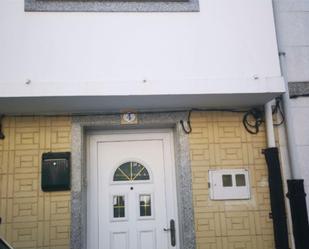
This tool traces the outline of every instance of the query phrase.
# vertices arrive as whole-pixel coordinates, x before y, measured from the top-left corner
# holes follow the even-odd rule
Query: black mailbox
[[[70,184],[71,152],[62,152],[54,153],[50,152],[48,153],[43,153],[42,158],[42,164],[41,183],[41,187],[43,191],[59,191],[70,190]]]
[[[4,239],[0,238],[0,249],[12,249],[14,248],[10,246]]]

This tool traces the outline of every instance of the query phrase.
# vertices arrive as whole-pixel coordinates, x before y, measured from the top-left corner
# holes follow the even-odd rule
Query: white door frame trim
[[[168,113],[144,114],[139,116],[139,124],[126,126],[120,124],[120,119],[119,115],[87,116],[73,117],[72,122],[72,179],[71,202],[71,249],[86,249],[87,219],[87,190],[86,181],[87,177],[86,150],[87,146],[86,141],[86,135],[100,130],[116,132],[124,132],[120,130],[132,129],[135,133],[142,129],[144,133],[146,129],[150,132],[156,132],[160,129],[169,129],[173,131],[174,142],[176,183],[179,229],[179,238],[180,242],[179,249],[195,249],[195,238],[194,215],[192,193],[192,186],[191,169],[189,149],[189,141],[188,136],[183,131],[179,121],[187,119],[187,113],[180,112],[176,113]]]
[[[172,129],[139,129],[137,130],[125,130],[91,131],[87,132],[87,148],[90,148],[87,152],[87,164],[97,165],[98,155],[96,149],[98,145],[110,142],[137,142],[158,141],[162,143],[162,154],[164,157],[164,164],[163,168],[168,178],[168,180],[160,178],[166,183],[164,183],[165,187],[164,194],[166,197],[165,202],[167,213],[165,218],[167,218],[166,223],[162,228],[168,228],[170,219],[174,219],[176,226],[176,248],[179,248],[179,230],[178,226],[179,222],[177,199],[175,165],[173,131]],[[119,184],[112,182],[111,175],[107,176],[109,180],[107,184],[110,186],[137,185],[150,183],[155,184],[152,171],[150,167],[147,168],[152,178],[148,181],[138,181],[133,183],[123,182],[118,182]],[[97,233],[92,229],[96,230],[97,224],[97,218],[88,215],[88,219],[95,225],[88,226],[91,232],[88,231],[88,235],[92,236]],[[90,179],[88,174],[88,182],[85,184],[88,186],[92,185],[94,192],[98,188],[96,179],[92,178]],[[87,208],[91,205],[93,208],[91,212],[93,215],[93,211],[98,209],[92,205],[98,205],[96,197],[91,199],[88,199]],[[153,217],[138,217],[142,220],[154,219],[156,217],[152,216]],[[152,205],[154,202],[154,193],[151,193]],[[117,163],[117,165],[112,172],[113,173],[121,163]],[[152,208],[152,212],[155,213],[156,209]],[[87,174],[90,173],[89,168],[87,168]],[[127,158],[125,162],[132,160]],[[142,163],[144,166],[148,164]],[[161,179],[157,178],[157,182]],[[127,217],[123,220],[127,221]],[[88,189],[88,194],[91,194]],[[95,172],[98,169],[94,169]],[[92,176],[95,177],[96,174]]]

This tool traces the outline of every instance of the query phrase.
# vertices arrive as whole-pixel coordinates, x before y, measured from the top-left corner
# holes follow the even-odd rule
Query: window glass
[[[224,187],[232,187],[233,183],[232,185],[232,175],[222,175],[223,188]]]
[[[126,197],[117,195],[118,196],[113,196],[113,217],[116,218],[121,218],[125,217],[125,198]]]
[[[149,180],[150,178],[149,174],[146,168],[142,165],[136,162],[126,162],[118,167],[115,172],[113,177],[113,181],[134,181],[145,180]]]
[[[151,206],[151,195],[140,195],[139,199],[140,205],[140,216],[143,217],[147,216],[151,216],[151,211],[152,213]]]
[[[235,179],[236,177],[236,186],[246,186],[245,174],[244,176],[244,174],[236,174]]]

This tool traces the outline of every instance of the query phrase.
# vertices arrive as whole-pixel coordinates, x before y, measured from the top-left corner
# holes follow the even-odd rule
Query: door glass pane
[[[140,163],[134,162],[126,162],[119,166],[116,170],[113,177],[113,181],[132,181],[145,180],[149,180],[150,178],[148,170],[142,165]]]
[[[113,196],[113,217],[116,218],[121,218],[125,217],[125,197],[123,196]]]
[[[143,217],[147,216],[151,216],[151,211],[152,213],[151,206],[151,195],[140,195],[139,199],[140,205],[140,216]]]
[[[245,175],[243,174],[236,174],[236,186],[246,186],[246,184]]]
[[[222,175],[223,188],[224,187],[232,187],[232,175]]]

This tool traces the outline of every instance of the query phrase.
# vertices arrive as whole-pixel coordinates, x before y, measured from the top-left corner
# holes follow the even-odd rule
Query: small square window
[[[245,175],[243,174],[236,174],[235,178],[236,180],[236,186],[246,186],[246,184]]]
[[[232,179],[232,175],[222,175],[223,188],[224,187],[231,187],[233,186]]]
[[[124,218],[125,216],[125,196],[116,195],[118,196],[113,196],[113,218]]]
[[[153,215],[150,213],[152,213],[151,206],[151,195],[140,195],[139,199],[140,211],[140,216],[143,217],[149,216]]]

